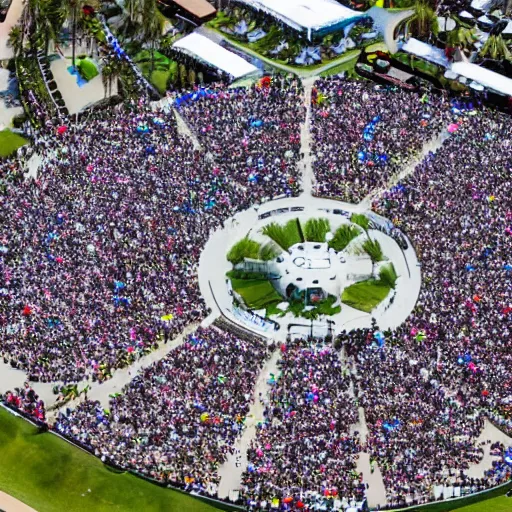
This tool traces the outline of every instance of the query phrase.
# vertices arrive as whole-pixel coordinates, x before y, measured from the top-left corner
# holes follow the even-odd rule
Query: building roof
[[[440,49],[414,38],[410,38],[402,47],[402,51],[412,54],[435,64],[445,67],[445,68],[449,66],[449,62],[442,49]]]
[[[211,17],[216,13],[216,9],[206,0],[173,0],[171,1],[197,18],[201,19]]]

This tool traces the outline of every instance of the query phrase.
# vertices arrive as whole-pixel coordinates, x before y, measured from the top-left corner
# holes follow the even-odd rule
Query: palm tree
[[[501,35],[490,35],[481,50],[479,55],[484,58],[489,58],[495,60],[507,60],[511,61],[512,57],[511,53]]]
[[[13,49],[14,57],[16,58],[20,55],[23,48],[23,30],[19,25],[15,25],[11,30],[9,34],[8,42],[8,46]]]
[[[164,19],[157,6],[156,0],[144,0],[143,9],[144,9],[141,28],[144,41],[150,44],[151,52],[151,74],[154,70],[154,53],[156,44],[162,35]]]
[[[437,20],[435,12],[429,4],[424,0],[418,0],[414,7],[415,13],[411,21],[412,30],[418,38],[425,37],[430,35],[437,27]]]
[[[117,59],[111,59],[103,65],[101,72],[102,81],[105,91],[105,97],[110,96],[112,92],[112,86],[115,81],[118,80],[121,74],[121,62]]]

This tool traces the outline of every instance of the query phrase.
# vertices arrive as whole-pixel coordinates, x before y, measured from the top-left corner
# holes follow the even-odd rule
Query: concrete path
[[[312,141],[311,130],[311,114],[312,108],[311,103],[312,89],[315,82],[315,77],[303,79],[302,82],[304,89],[304,101],[306,109],[306,117],[301,129],[301,153],[304,155],[301,162],[303,172],[302,183],[303,195],[311,196],[315,181],[315,178],[313,170],[311,150]]]
[[[493,461],[498,459],[490,455],[490,445],[497,442],[503,443],[507,447],[512,446],[512,438],[508,436],[496,427],[486,418],[484,428],[475,444],[478,446],[484,443],[483,447],[484,451],[483,459],[477,464],[472,465],[465,473],[470,477],[477,478],[484,478],[484,472],[492,468]]]
[[[52,61],[50,67],[60,92],[70,115],[76,114],[85,108],[98,102],[107,97],[102,81],[101,73],[97,76],[81,87],[78,86],[76,76],[70,74],[67,69],[71,64],[71,60],[63,58]],[[111,95],[117,94],[117,82],[112,83]]]
[[[183,118],[175,108],[172,108],[177,123],[178,133],[189,139],[192,143],[195,150],[201,150],[203,149],[199,141],[194,133],[190,128]]]
[[[7,16],[4,22],[0,24],[0,61],[12,59],[14,55],[12,48],[8,44],[8,40],[11,29],[17,24],[21,18],[23,11],[23,0],[12,0]]]
[[[392,176],[385,185],[370,192],[359,204],[365,209],[371,209],[371,206],[374,199],[397,184],[408,176],[414,173],[416,168],[425,158],[430,152],[435,153],[444,143],[448,139],[450,135],[448,132],[443,130],[438,136],[425,143],[424,145],[418,154],[412,158],[407,163],[400,171],[400,172]]]
[[[246,469],[248,464],[247,455],[247,451],[251,442],[256,436],[256,427],[257,423],[263,420],[264,404],[260,399],[260,394],[265,401],[267,399],[271,386],[267,383],[270,373],[277,374],[278,370],[277,364],[280,358],[280,352],[277,348],[261,371],[257,381],[253,395],[253,402],[248,414],[245,424],[245,429],[241,437],[239,437],[235,444],[235,453],[229,456],[227,460],[219,469],[220,482],[218,490],[219,497],[222,499],[229,496],[230,491],[237,491],[240,487],[242,474]]]
[[[0,510],[7,512],[36,512],[35,510],[19,500],[1,491],[0,492]]]
[[[374,6],[368,10],[366,14],[370,16],[374,21],[374,27],[383,35],[384,41],[391,54],[397,53],[398,49],[397,43],[394,37],[394,33],[397,26],[401,23],[414,15],[414,10],[408,10],[392,11]]]
[[[371,470],[369,453],[365,451],[360,453],[357,463],[357,471],[362,473],[364,482],[368,484],[367,496],[369,507],[373,508],[378,506],[383,507],[387,504],[386,492],[381,472],[379,467],[375,462],[373,474]],[[368,433],[364,409],[358,407],[359,419],[358,423],[354,426],[354,430],[359,432],[359,435],[362,445],[365,446]]]

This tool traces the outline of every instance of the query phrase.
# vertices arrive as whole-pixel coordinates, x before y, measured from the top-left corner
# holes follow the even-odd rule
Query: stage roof
[[[177,50],[182,51],[230,75],[235,78],[239,78],[254,73],[259,72],[257,68],[234,53],[224,48],[206,37],[196,33],[192,33],[173,44],[173,48]]]
[[[401,50],[403,51],[417,56],[435,64],[445,67],[445,68],[449,66],[449,62],[444,53],[444,51],[414,38],[410,38],[402,47]]]

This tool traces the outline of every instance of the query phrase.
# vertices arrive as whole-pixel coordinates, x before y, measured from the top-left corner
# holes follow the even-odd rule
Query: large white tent
[[[365,16],[365,14],[346,7],[332,0],[236,0],[240,3],[245,4],[257,10],[263,11],[267,13],[298,31],[306,31],[310,40],[313,33],[317,32],[323,34],[342,27],[356,21]]]
[[[259,69],[234,53],[224,48],[206,37],[196,33],[192,33],[172,44],[174,49],[185,53],[232,76],[235,79],[251,74],[256,74]]]
[[[428,61],[446,68],[449,66],[449,62],[442,49],[440,49],[414,38],[410,38],[402,47],[401,50],[405,52],[416,56]]]
[[[482,67],[478,65],[467,62],[452,63],[451,70],[459,75],[463,76],[478,83],[487,88],[498,92],[508,96],[512,96],[512,79],[508,78],[505,76]]]

